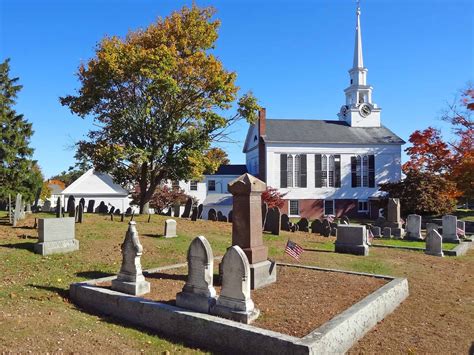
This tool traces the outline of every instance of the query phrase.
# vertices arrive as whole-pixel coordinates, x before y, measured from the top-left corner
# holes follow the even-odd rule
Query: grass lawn
[[[453,214],[456,215],[460,220],[474,222],[474,210],[466,209],[459,209]]]
[[[407,240],[389,239],[374,239],[373,244],[375,244],[386,245],[391,246],[410,247],[425,248],[426,244],[424,241],[411,241]],[[443,250],[451,250],[460,244],[452,243],[443,243]]]
[[[28,215],[15,229],[5,223],[5,213],[0,213],[0,352],[88,352],[92,353],[141,352],[151,353],[164,352],[203,352],[184,345],[179,340],[163,338],[113,320],[86,313],[75,307],[68,299],[69,283],[117,273],[121,262],[121,246],[128,224],[119,222],[119,218],[112,222],[108,216],[85,214],[84,224],[76,224],[76,237],[80,242],[80,250],[73,253],[43,257],[33,253],[33,246],[37,239],[37,231],[33,229],[34,217],[54,217],[54,214]],[[474,249],[465,256],[440,258],[427,256],[418,252],[371,247],[369,256],[363,257],[333,253],[335,240],[302,232],[292,233],[282,232],[281,236],[264,235],[264,242],[269,248],[270,258],[283,262],[298,263],[283,252],[286,242],[289,238],[306,249],[300,260],[301,264],[407,277],[409,281],[410,296],[398,309],[379,324],[350,350],[354,353],[405,353],[410,352],[431,353],[435,352],[466,353],[471,344],[474,327],[472,320],[474,313]],[[170,239],[160,238],[166,217],[153,215],[149,224],[146,216],[136,216],[137,227],[144,250],[141,263],[145,269],[185,261],[188,244],[196,236],[203,235],[209,240],[215,256],[222,255],[231,244],[231,224],[220,222],[178,220],[178,237]]]

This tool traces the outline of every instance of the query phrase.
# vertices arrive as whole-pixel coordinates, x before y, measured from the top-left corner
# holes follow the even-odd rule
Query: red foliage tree
[[[185,204],[189,197],[182,189],[178,188],[173,188],[166,185],[161,185],[156,188],[154,193],[149,203],[149,206],[155,209],[157,213],[161,213],[164,209],[170,208],[176,205],[180,205]],[[132,195],[134,203],[136,203],[139,201],[140,193],[140,189],[138,185]]]
[[[277,207],[281,209],[284,205],[284,202],[283,197],[287,194],[282,194],[275,188],[268,186],[265,192],[262,193],[262,202],[266,203],[269,209],[275,207]]]

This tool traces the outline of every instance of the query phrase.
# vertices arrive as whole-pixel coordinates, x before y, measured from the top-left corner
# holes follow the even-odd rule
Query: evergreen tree
[[[29,146],[30,138],[33,134],[32,125],[24,118],[22,114],[17,114],[14,108],[18,92],[21,90],[22,86],[18,84],[19,78],[10,78],[10,73],[9,58],[0,64],[0,128],[1,132],[0,139],[0,200],[6,200],[10,194],[22,193],[25,201],[33,202],[35,194],[42,184],[42,177],[41,172],[35,161],[31,159],[34,150]]]

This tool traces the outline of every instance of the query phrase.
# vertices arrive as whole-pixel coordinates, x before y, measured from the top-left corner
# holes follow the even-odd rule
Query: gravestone
[[[141,260],[141,256],[143,252],[143,248],[139,240],[138,233],[136,229],[136,222],[131,221],[123,243],[121,246],[122,254],[122,262],[120,271],[116,279],[112,280],[112,288],[113,290],[137,296],[145,294],[150,292],[150,283],[146,281],[142,273]]]
[[[349,218],[345,215],[340,218],[341,224],[349,225],[350,223],[350,222]]]
[[[217,214],[217,221],[222,221],[223,215],[221,211],[218,211]]]
[[[402,239],[403,231],[403,229],[401,228],[392,228],[391,231],[392,234],[395,239]]]
[[[67,202],[67,212],[69,217],[75,217],[75,199],[73,196],[69,196]]]
[[[228,249],[222,261],[221,269],[222,271],[222,285],[221,292],[214,307],[211,307],[211,314],[248,324],[255,320],[259,315],[259,310],[255,308],[254,304],[251,298],[251,274],[249,260],[244,252],[237,244]],[[262,221],[259,217],[259,223]]]
[[[164,214],[167,216],[172,216],[173,209],[171,208],[173,207],[169,207],[166,213]]]
[[[173,206],[173,216],[177,218],[180,216],[180,206],[181,205],[177,204]]]
[[[115,209],[114,212],[115,215],[121,215],[121,213],[120,209]]]
[[[453,242],[459,242],[459,238],[457,235],[457,217],[452,215],[446,215],[442,217],[442,237],[444,242],[448,241]]]
[[[386,219],[384,217],[380,216],[379,216],[374,223],[374,225],[382,228],[384,227],[386,223]]]
[[[197,207],[193,207],[191,217],[191,221],[196,221],[197,219],[198,212],[198,208]]]
[[[101,201],[98,207],[98,212],[102,214],[107,214],[108,212],[108,208],[104,201]]]
[[[289,218],[287,214],[282,214],[281,217],[281,230],[288,231],[290,231],[290,222]]]
[[[110,213],[110,220],[113,221],[114,221],[114,217],[113,213]]]
[[[243,251],[247,257],[250,264],[250,287],[253,289],[261,288],[276,281],[276,267],[275,263],[268,260],[268,248],[263,244],[262,225],[262,213],[261,195],[266,189],[266,184],[260,180],[249,174],[244,174],[239,177],[228,184],[228,190],[233,196],[232,246],[238,245]]]
[[[369,253],[369,248],[367,244],[367,234],[365,226],[349,225],[341,225],[338,227],[337,238],[335,244],[335,251],[338,253],[346,253],[356,255],[362,255],[367,256]]]
[[[304,232],[309,232],[309,223],[307,219],[303,217],[303,218],[299,219],[301,220],[297,223],[298,225],[298,227],[299,231]]]
[[[465,221],[457,221],[457,235],[465,237],[465,232],[466,228],[465,225]]]
[[[337,223],[331,223],[330,221],[330,229],[331,227],[330,235],[332,236],[336,236],[337,234],[337,230],[338,226]]]
[[[290,231],[293,232],[293,233],[298,231],[299,229],[299,227],[297,223],[294,224],[290,223]]]
[[[215,290],[213,286],[213,253],[210,245],[205,237],[199,236],[194,239],[189,246],[187,254],[188,272],[187,280],[181,292],[176,295],[176,306],[204,313],[209,313],[211,307],[215,305],[217,299]]]
[[[372,233],[375,239],[376,238],[380,238],[381,236],[381,228],[378,226],[372,226],[371,229]]]
[[[437,230],[433,229],[431,229],[429,234],[427,235],[426,240],[426,245],[425,254],[436,256],[443,257],[444,255],[442,248],[442,242],[443,238],[442,237]]]
[[[78,210],[77,221],[78,223],[82,223],[83,221],[84,205],[80,203],[78,206]]]
[[[231,223],[232,223],[233,219],[232,221],[233,215],[233,211],[231,210],[228,215],[228,222]]]
[[[264,228],[265,224],[265,220],[267,215],[268,209],[268,205],[264,202],[263,201],[261,206],[262,220],[262,228]]]
[[[38,222],[38,242],[34,246],[35,253],[43,255],[47,255],[59,253],[65,253],[75,251],[79,249],[79,241],[75,237],[75,219],[71,217],[57,219],[55,218],[45,218],[47,219],[40,218]]]
[[[164,237],[166,238],[170,238],[177,237],[176,231],[177,229],[177,224],[175,220],[171,219],[167,219],[165,222],[164,233]]]
[[[182,216],[181,214],[181,218],[189,218],[190,216],[191,211],[192,207],[192,199],[190,198],[188,198],[187,202],[186,202],[184,210]]]
[[[25,213],[27,214],[31,214],[32,212],[31,207],[31,203],[28,202],[26,205],[26,209]]]
[[[94,213],[94,210],[95,200],[89,200],[88,202],[87,213]]]
[[[8,197],[8,212],[9,224],[13,224],[12,207],[11,194],[9,194]]]
[[[267,212],[267,215],[265,223],[265,229],[263,230],[270,232],[274,235],[279,235],[280,233],[280,210],[276,207],[272,207],[274,208],[270,208]]]
[[[84,212],[85,204],[85,200],[86,199],[82,198],[78,201],[80,202],[78,203],[83,205],[83,210]]]
[[[43,205],[41,209],[42,209],[43,212],[50,212],[51,208],[51,202],[48,200],[46,200]]]
[[[196,218],[201,219],[202,219],[203,205],[204,204],[200,204],[198,207],[198,217]]]
[[[22,204],[21,199],[22,201],[22,195],[19,193],[17,193],[16,197],[14,214],[13,217],[13,227],[16,227],[17,223],[21,218],[21,208]]]
[[[438,231],[439,227],[436,223],[427,223],[426,226],[426,237],[428,236],[431,231],[431,230],[435,230]]]
[[[402,228],[401,217],[401,208],[400,199],[398,198],[389,198],[388,201],[388,205],[387,210],[388,208],[387,217],[387,226],[391,228]]]
[[[322,224],[321,220],[317,219],[311,223],[311,233],[316,233],[321,234],[322,230]]]
[[[208,212],[208,220],[213,221],[217,221],[217,216],[216,212],[212,207]]]
[[[391,228],[389,227],[384,227],[383,230],[383,237],[386,238],[391,238]]]
[[[62,208],[62,202],[61,197],[59,197],[57,198],[56,209],[56,218],[60,218],[63,217]]]
[[[79,206],[78,204],[75,209],[75,218],[76,224],[78,219]]]
[[[129,206],[126,210],[125,214],[128,215],[130,215],[132,212],[132,208],[130,207]]]
[[[325,237],[329,237],[331,234],[331,225],[329,221],[330,220],[324,219],[322,223],[322,229],[321,234]]]
[[[113,214],[115,211],[115,207],[113,206],[111,206],[110,210],[108,212],[109,214]]]
[[[124,222],[125,215],[123,212],[121,215],[121,220],[119,221]]]
[[[422,240],[421,231],[421,223],[422,219],[420,215],[413,214],[409,214],[407,218],[406,227],[406,233],[404,238],[410,240]]]

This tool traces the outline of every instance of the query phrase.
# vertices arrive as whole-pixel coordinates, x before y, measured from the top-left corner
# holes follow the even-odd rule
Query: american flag
[[[405,220],[402,218],[401,217],[399,222],[402,224],[405,224]]]
[[[374,236],[371,229],[369,228],[367,231],[368,236],[368,240],[367,241],[370,246],[374,238]]]
[[[325,217],[327,218],[326,219],[331,223],[335,222],[334,221],[335,216],[333,215],[329,215]]]
[[[293,242],[289,240],[288,241],[285,248],[285,253],[289,255],[295,259],[298,260],[303,252],[304,251],[303,248],[294,242]]]
[[[457,227],[456,230],[457,234],[463,236],[465,236],[465,231],[462,229]]]

